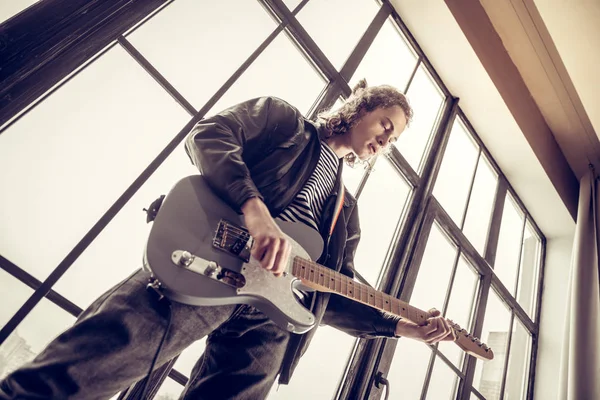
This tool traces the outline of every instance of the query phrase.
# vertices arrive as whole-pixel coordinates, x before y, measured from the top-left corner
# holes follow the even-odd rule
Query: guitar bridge
[[[192,254],[187,251],[177,250],[172,253],[172,262],[178,266],[185,268],[193,272],[206,277],[236,288],[240,288],[244,287],[246,283],[245,278],[242,274],[219,266],[216,262],[203,259]]]
[[[213,238],[213,247],[220,249],[234,255],[246,263],[250,261],[250,252],[252,245],[252,238],[246,229],[235,225],[223,219],[219,223],[214,237]]]

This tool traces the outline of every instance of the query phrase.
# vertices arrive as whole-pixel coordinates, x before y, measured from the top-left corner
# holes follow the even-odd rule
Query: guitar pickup
[[[213,246],[237,257],[245,262],[249,262],[250,256],[250,252],[252,245],[252,238],[246,229],[222,219],[219,223],[215,234],[213,238]]]

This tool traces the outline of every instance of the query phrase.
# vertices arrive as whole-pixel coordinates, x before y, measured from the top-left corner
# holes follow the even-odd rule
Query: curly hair
[[[361,79],[352,90],[352,93],[340,108],[334,111],[328,110],[319,113],[317,117],[325,125],[327,138],[336,135],[343,135],[357,125],[364,115],[379,108],[389,108],[395,106],[400,106],[406,117],[407,122],[406,126],[409,126],[413,116],[413,111],[405,95],[395,88],[388,85],[383,85],[368,87],[367,83],[365,79]],[[351,153],[345,156],[346,163],[353,168],[358,158],[355,154]]]

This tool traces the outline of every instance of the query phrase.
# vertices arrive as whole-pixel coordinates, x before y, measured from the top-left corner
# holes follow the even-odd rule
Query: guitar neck
[[[420,325],[424,324],[427,319],[428,313],[410,305],[398,299],[364,284],[355,281],[349,277],[313,262],[299,257],[295,257],[293,263],[292,274],[301,280],[305,285],[318,291],[335,293],[357,302],[359,302],[377,309],[409,320]]]

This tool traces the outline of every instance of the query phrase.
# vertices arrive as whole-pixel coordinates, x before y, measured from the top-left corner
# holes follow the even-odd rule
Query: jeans
[[[97,299],[79,317],[75,324],[56,338],[33,360],[7,376],[0,384],[0,399],[108,399],[145,376],[167,326],[166,314],[160,312],[156,296],[145,288],[149,277],[149,272],[139,270]],[[171,326],[156,364],[156,368],[171,359],[194,342],[208,335],[206,350],[194,367],[189,380],[182,394],[181,399],[264,399],[268,394],[280,369],[290,336],[288,332],[278,327],[265,315],[251,306],[241,305],[209,306],[191,306],[172,302]]]

